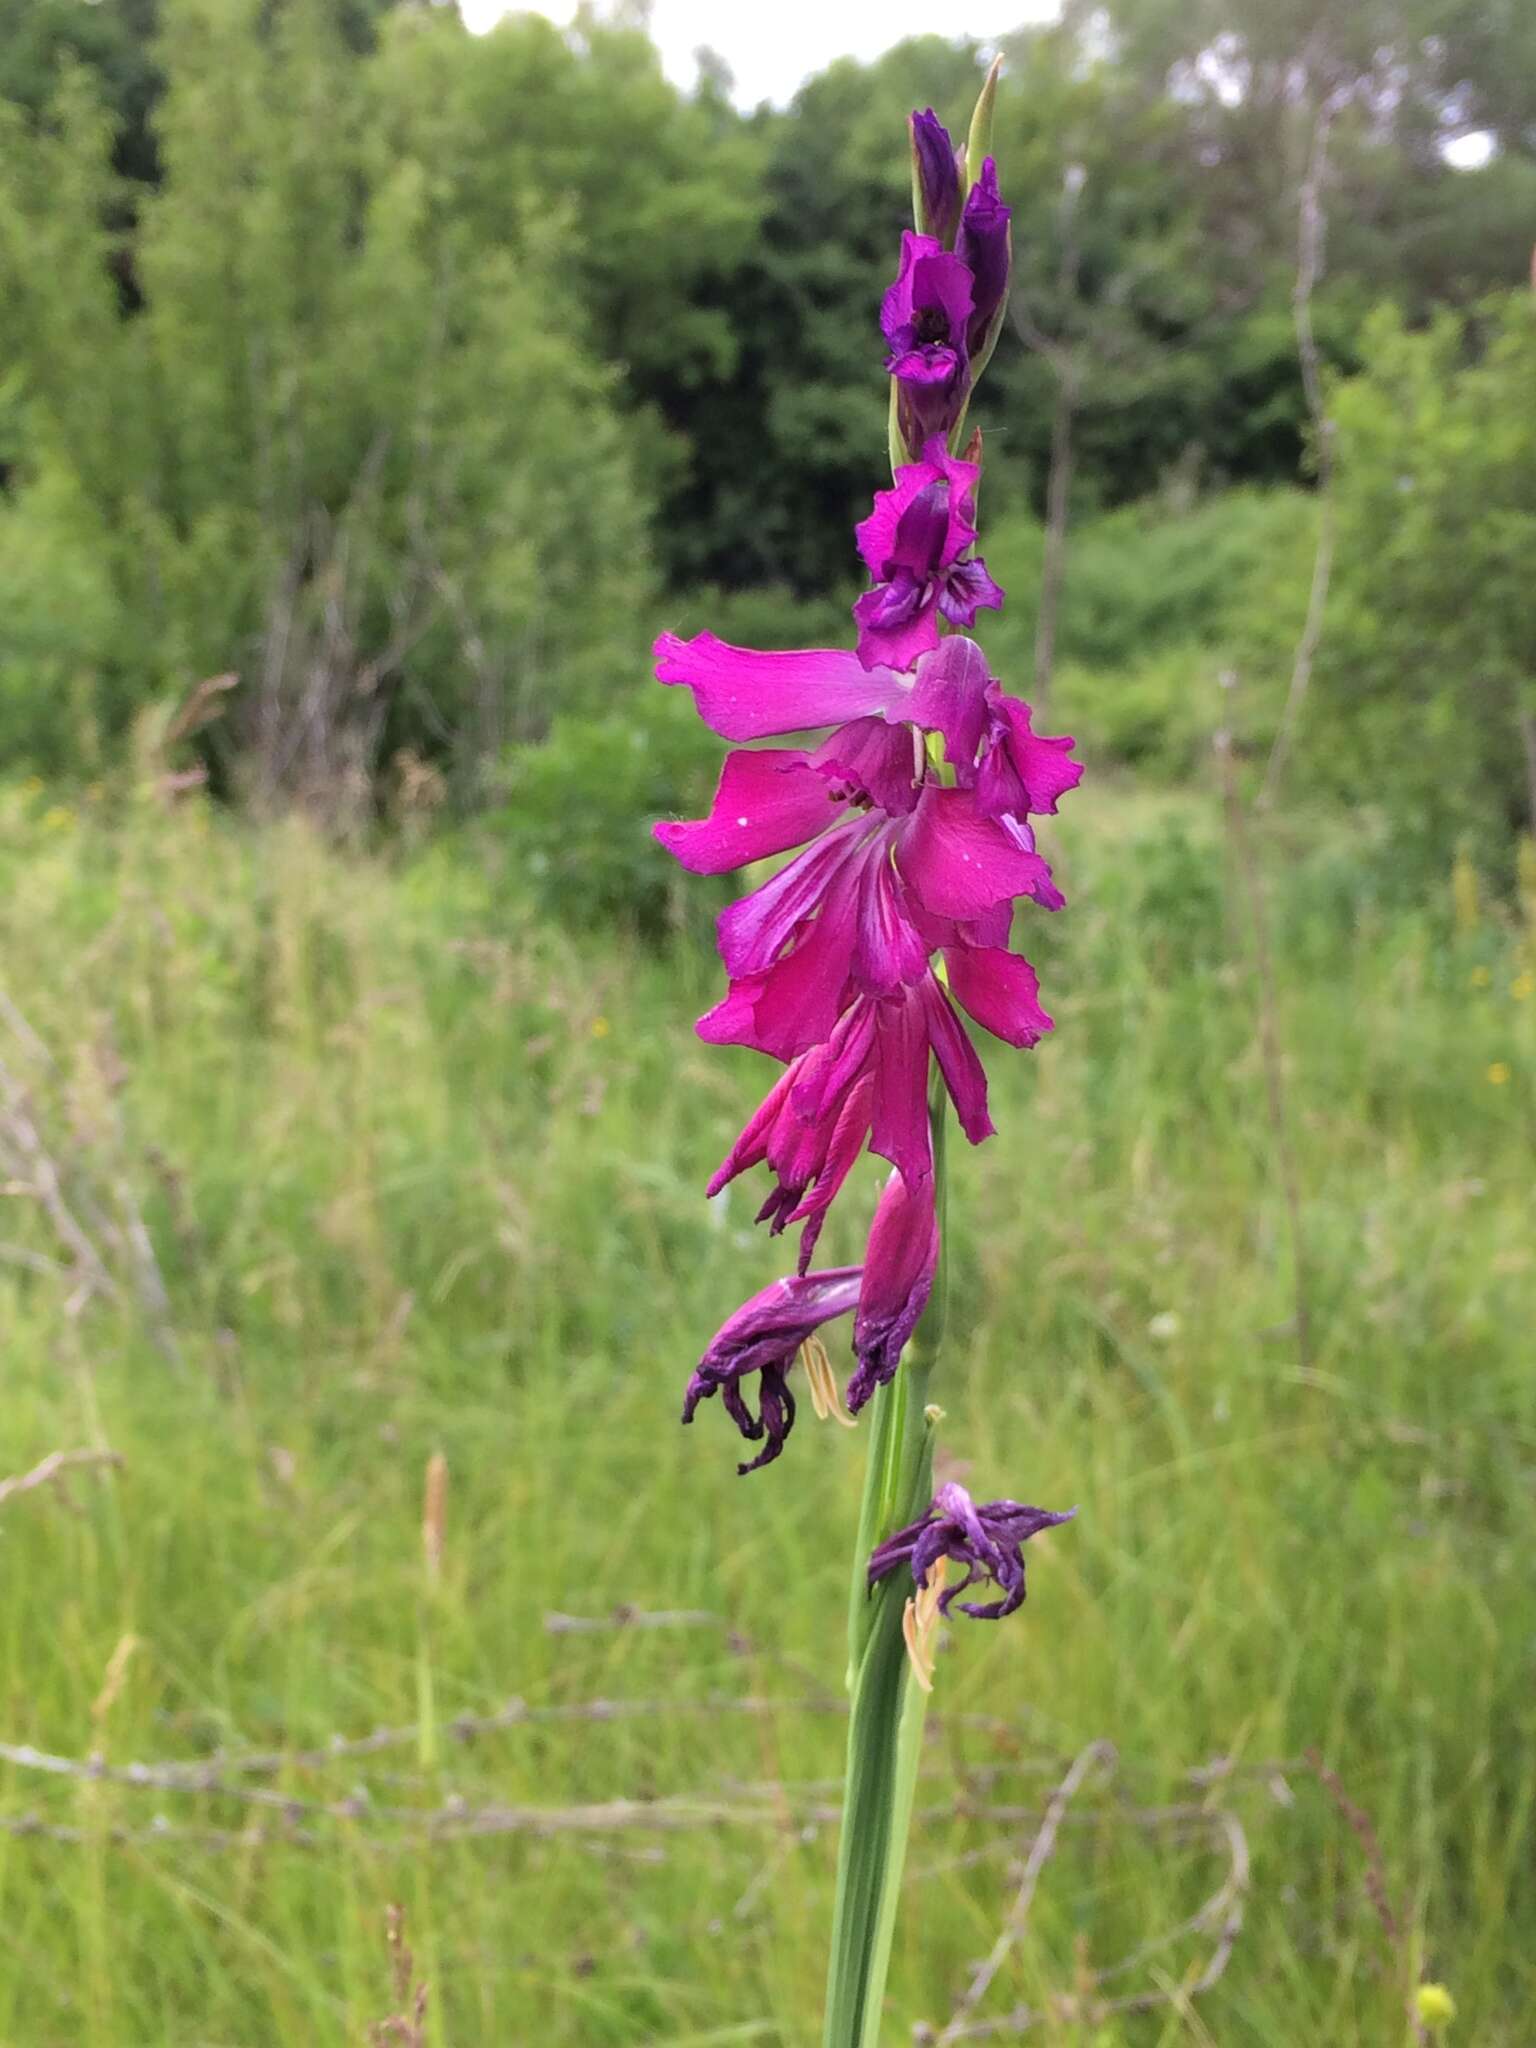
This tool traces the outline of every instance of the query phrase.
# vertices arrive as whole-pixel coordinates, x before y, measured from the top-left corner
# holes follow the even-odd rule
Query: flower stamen
[[[832,1420],[847,1428],[857,1428],[856,1419],[848,1412],[825,1346],[817,1337],[809,1337],[800,1346],[800,1361],[804,1368],[814,1414],[821,1421]]]
[[[940,1616],[940,1600],[948,1575],[949,1558],[941,1555],[929,1570],[918,1592],[906,1601],[903,1616],[903,1634],[915,1681],[924,1693],[932,1693],[934,1671],[934,1652]]]

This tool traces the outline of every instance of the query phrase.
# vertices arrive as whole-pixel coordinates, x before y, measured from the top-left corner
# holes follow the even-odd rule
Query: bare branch
[[[50,1486],[65,1483],[70,1472],[88,1468],[121,1468],[124,1462],[122,1455],[109,1449],[78,1449],[51,1452],[29,1471],[0,1481],[0,1507],[19,1495]]]
[[[1322,102],[1315,120],[1309,162],[1298,196],[1298,261],[1292,296],[1293,314],[1304,392],[1313,435],[1317,481],[1318,533],[1306,614],[1294,654],[1289,686],[1258,800],[1263,809],[1274,801],[1310,682],[1323,627],[1336,541],[1334,466],[1335,423],[1328,410],[1321,362],[1312,317],[1313,294],[1322,272],[1327,221],[1323,198],[1332,125],[1353,90],[1345,86]]]
[[[698,1610],[669,1610],[643,1611],[627,1603],[621,1603],[607,1616],[583,1617],[554,1612],[544,1615],[545,1631],[553,1635],[562,1635],[606,1632],[618,1629],[660,1629],[690,1627],[709,1627],[722,1625],[723,1618],[711,1612]]]
[[[1074,1993],[1057,1995],[1038,2007],[1020,2004],[1000,2016],[960,2021],[959,2011],[941,2036],[924,2022],[913,2029],[914,2042],[933,2044],[1022,2035],[1046,2024],[1099,2026],[1112,2017],[1170,2007],[1186,2012],[1194,2000],[1214,1987],[1226,1970],[1243,1925],[1251,1866],[1246,1834],[1236,1816],[1223,1809],[1181,1807],[1143,1816],[1121,1811],[1119,1819],[1165,1820],[1177,1825],[1200,1825],[1219,1840],[1226,1854],[1226,1868],[1219,1885],[1191,1916],[1147,1940],[1115,1963],[1090,1973]],[[1110,1997],[1095,1995],[1105,1986],[1183,1938],[1214,1931],[1214,1942],[1199,1971],[1177,1983]],[[1052,1817],[1049,1808],[1025,1866],[1026,1884],[1050,1852],[1035,1855]],[[1058,1825],[1073,1818],[1062,1812]],[[1089,1755],[1086,1750],[1073,1767]]]
[[[1112,1765],[1116,1755],[1109,1742],[1097,1739],[1079,1752],[1048,1799],[1041,1822],[1030,1847],[1015,1900],[991,1951],[975,1969],[970,1982],[956,2003],[950,2020],[937,2038],[940,2048],[964,2037],[969,2018],[981,2002],[1011,1950],[1023,1936],[1041,1872],[1052,1853],[1067,1807],[1089,1772],[1100,1764]]]

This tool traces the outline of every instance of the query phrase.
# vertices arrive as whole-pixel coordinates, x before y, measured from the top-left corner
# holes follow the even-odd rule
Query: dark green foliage
[[[49,131],[25,141],[21,114],[8,110],[0,183],[0,347],[13,366],[20,439],[9,517],[35,525],[68,574],[92,586],[87,617],[49,624],[47,602],[28,603],[44,634],[16,641],[14,615],[0,616],[0,671],[80,678],[96,719],[109,733],[154,693],[235,668],[238,771],[261,796],[355,803],[382,755],[403,744],[444,757],[469,786],[505,738],[543,728],[558,703],[599,702],[648,590],[645,501],[612,378],[586,345],[569,262],[577,227],[530,196],[511,196],[502,237],[481,238],[453,202],[454,130],[423,127],[409,152],[387,136],[400,45],[437,27],[405,16],[385,51],[360,60],[321,0],[294,0],[263,29],[248,0],[175,0],[159,47],[171,82],[157,122],[165,176],[125,247],[112,239],[108,124],[82,74],[67,75]],[[130,264],[141,311],[122,320],[111,270]],[[8,750],[37,736],[11,726]]]
[[[1489,856],[1506,860],[1514,832],[1536,830],[1536,338],[1536,306],[1524,292],[1487,304],[1471,322],[1447,315],[1419,334],[1385,312],[1369,328],[1366,371],[1337,393],[1340,440],[1340,569],[1320,673],[1327,700],[1314,730],[1313,772],[1334,790],[1368,791],[1401,822],[1405,835],[1435,848],[1443,862],[1457,836],[1469,833]]]
[[[878,307],[908,207],[905,117],[928,103],[959,130],[981,74],[977,46],[932,35],[810,79],[789,109],[737,114],[715,69],[680,94],[632,19],[512,17],[475,39],[451,8],[393,9],[376,0],[0,0],[0,751],[44,772],[96,774],[146,705],[229,671],[241,681],[203,747],[217,787],[366,819],[390,760],[428,760],[465,805],[495,789],[497,761],[561,725],[553,778],[632,713],[658,583],[669,586],[664,623],[765,645],[845,640],[858,569],[850,529],[880,481],[885,432]],[[987,438],[986,551],[1010,601],[986,638],[1010,687],[1030,690],[1046,464],[1066,391],[1074,457],[1053,711],[1103,758],[1190,774],[1223,722],[1257,755],[1272,731],[1304,610],[1314,526],[1293,484],[1310,469],[1292,309],[1298,194],[1320,105],[1333,106],[1325,258],[1312,313],[1323,361],[1344,392],[1337,583],[1303,734],[1316,784],[1494,839],[1525,818],[1517,705],[1531,661],[1518,596],[1529,457],[1508,421],[1531,413],[1508,340],[1463,384],[1490,326],[1468,310],[1525,272],[1536,202],[1530,31],[1506,9],[1336,0],[1117,0],[1009,38],[994,139],[1015,213],[1016,311],[975,408]],[[634,847],[665,744],[602,793],[620,844]],[[1393,483],[1410,443],[1434,446],[1441,413],[1458,444],[1406,500]],[[646,867],[593,892],[630,923],[657,922]],[[1482,171],[1452,171],[1441,144],[1485,122],[1501,146]],[[1387,298],[1408,323],[1395,341],[1373,309]]]

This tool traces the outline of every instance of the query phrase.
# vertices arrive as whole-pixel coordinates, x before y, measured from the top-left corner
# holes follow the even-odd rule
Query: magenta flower
[[[804,842],[820,817],[828,825],[844,814],[831,804],[864,799],[888,813],[911,812],[927,774],[906,727],[937,733],[962,785],[974,785],[985,817],[1055,812],[1059,798],[1081,778],[1081,766],[1065,758],[1073,741],[1033,734],[1028,706],[1004,694],[977,643],[957,633],[947,636],[910,671],[864,664],[851,649],[814,649],[783,652],[743,649],[704,632],[687,641],[665,633],[654,643],[658,680],[690,689],[703,722],[728,741],[755,741],[818,728],[837,728],[814,755],[795,750],[729,757],[710,818],[696,824],[662,823],[652,828],[659,841],[695,872],[717,873]],[[795,772],[792,784],[773,779],[780,772]],[[818,771],[822,788],[805,772]]]
[[[957,151],[948,133],[931,108],[910,116],[914,182],[923,231],[946,247],[952,243],[961,208],[961,181],[964,165],[963,152]]]
[[[968,336],[973,310],[972,273],[958,255],[946,252],[934,236],[904,233],[900,271],[882,301],[881,324],[888,348],[886,367],[899,385],[898,418],[907,446],[915,451],[936,434],[947,435],[961,415],[969,387]]]
[[[1022,1543],[1043,1530],[1070,1521],[1078,1511],[1054,1512],[1004,1499],[978,1506],[963,1486],[950,1482],[939,1488],[926,1514],[879,1545],[868,1560],[868,1583],[872,1586],[903,1565],[909,1566],[915,1586],[921,1591],[939,1560],[950,1560],[965,1567],[965,1577],[942,1591],[937,1600],[938,1611],[946,1614],[957,1597],[978,1581],[994,1583],[1003,1597],[993,1603],[960,1602],[960,1611],[978,1619],[999,1619],[1017,1609],[1026,1597]]]
[[[757,1217],[775,1234],[801,1226],[797,1273],[739,1309],[714,1340],[690,1382],[685,1419],[717,1391],[749,1440],[768,1439],[749,1470],[778,1456],[795,1414],[786,1376],[796,1350],[823,1319],[855,1308],[851,1409],[891,1378],[933,1288],[939,1253],[928,1085],[935,1061],[963,1132],[975,1144],[992,1133],[985,1072],[963,1017],[1013,1046],[1031,1046],[1051,1027],[1031,964],[1009,948],[1014,906],[1022,896],[1053,910],[1062,902],[1030,825],[1079,780],[1069,741],[1035,734],[1028,705],[1007,696],[965,628],[1004,597],[975,551],[980,434],[960,458],[947,445],[1002,315],[1009,275],[1009,218],[990,158],[969,192],[959,156],[931,108],[911,118],[915,207],[925,230],[904,235],[900,270],[880,309],[901,439],[912,453],[856,532],[872,586],[856,603],[857,648],[766,652],[732,646],[709,633],[656,641],[658,680],[691,690],[700,718],[731,743],[707,816],[657,824],[655,836],[689,870],[716,875],[784,854],[779,870],[721,911],[716,931],[728,989],[696,1027],[705,1041],[755,1047],[785,1067],[708,1184],[711,1195],[759,1164],[771,1178]],[[862,1268],[809,1271],[824,1220],[866,1147],[891,1165]],[[814,1384],[824,1393],[828,1364],[813,1343]],[[760,1390],[755,1412],[740,1387],[755,1372]]]
[[[711,1196],[759,1163],[767,1165],[776,1183],[757,1216],[775,1233],[803,1222],[801,1265],[807,1264],[826,1214],[866,1142],[914,1188],[931,1177],[932,1161],[926,1102],[930,1055],[936,1057],[963,1131],[974,1145],[992,1134],[985,1071],[946,991],[931,972],[887,999],[855,998],[825,1038],[794,1059],[755,1113],[707,1186]],[[1030,1047],[1052,1026],[1040,1004],[1037,977],[1027,961],[998,947],[955,943],[944,950],[951,991],[977,1023],[1012,1045]]]
[[[859,625],[858,655],[865,668],[912,669],[920,655],[939,646],[937,612],[956,625],[970,627],[979,607],[1000,608],[1005,597],[979,558],[962,560],[976,541],[974,493],[981,465],[951,457],[941,436],[933,436],[924,447],[922,461],[897,469],[894,489],[876,493],[872,514],[856,528],[859,548],[875,586],[856,601],[854,615]]]
[[[718,1394],[745,1441],[766,1441],[763,1451],[737,1468],[742,1475],[777,1460],[793,1427],[797,1407],[787,1377],[799,1349],[823,1324],[853,1310],[858,1302],[862,1271],[852,1266],[778,1280],[743,1304],[718,1331],[689,1379],[681,1419],[690,1424],[700,1402]],[[758,1411],[754,1414],[742,1390],[742,1381],[758,1375]]]
[[[1013,899],[1024,894],[1053,909],[1062,902],[1025,821],[1031,811],[1053,806],[1078,773],[1061,744],[1033,735],[1026,708],[1003,697],[975,643],[954,635],[919,660],[915,673],[865,668],[846,651],[759,654],[706,636],[658,641],[659,676],[692,689],[705,721],[730,738],[757,738],[853,715],[814,751],[782,748],[729,754],[709,816],[656,827],[657,837],[690,868],[715,873],[810,839],[809,845],[762,886],[729,906],[719,917],[719,949],[731,979],[726,996],[698,1024],[705,1041],[748,1045],[790,1064],[710,1184],[712,1194],[745,1169],[766,1163],[776,1181],[759,1214],[774,1232],[802,1223],[801,1271],[806,1268],[827,1210],[866,1141],[915,1187],[930,1171],[925,1095],[930,1052],[936,1051],[967,1135],[976,1143],[990,1133],[984,1073],[929,960],[942,950],[953,996],[981,1026],[1015,1046],[1030,1046],[1050,1027],[1032,967],[1007,949]],[[913,745],[911,727],[938,732],[960,780],[941,784]]]

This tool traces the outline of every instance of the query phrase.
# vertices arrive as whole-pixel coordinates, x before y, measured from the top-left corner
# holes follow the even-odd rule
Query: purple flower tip
[[[931,108],[911,114],[911,129],[915,183],[924,232],[947,246],[952,240],[961,209],[961,154]]]
[[[965,1567],[965,1576],[938,1596],[938,1612],[947,1614],[956,1597],[978,1582],[995,1584],[1003,1597],[991,1603],[960,1602],[960,1611],[978,1619],[998,1619],[1015,1610],[1026,1598],[1022,1544],[1041,1531],[1072,1520],[1078,1509],[1055,1512],[1005,1499],[977,1505],[965,1488],[953,1482],[940,1486],[924,1516],[878,1546],[869,1560],[868,1580],[871,1587],[904,1564],[909,1566],[915,1586],[922,1589],[940,1560],[951,1560]]]

